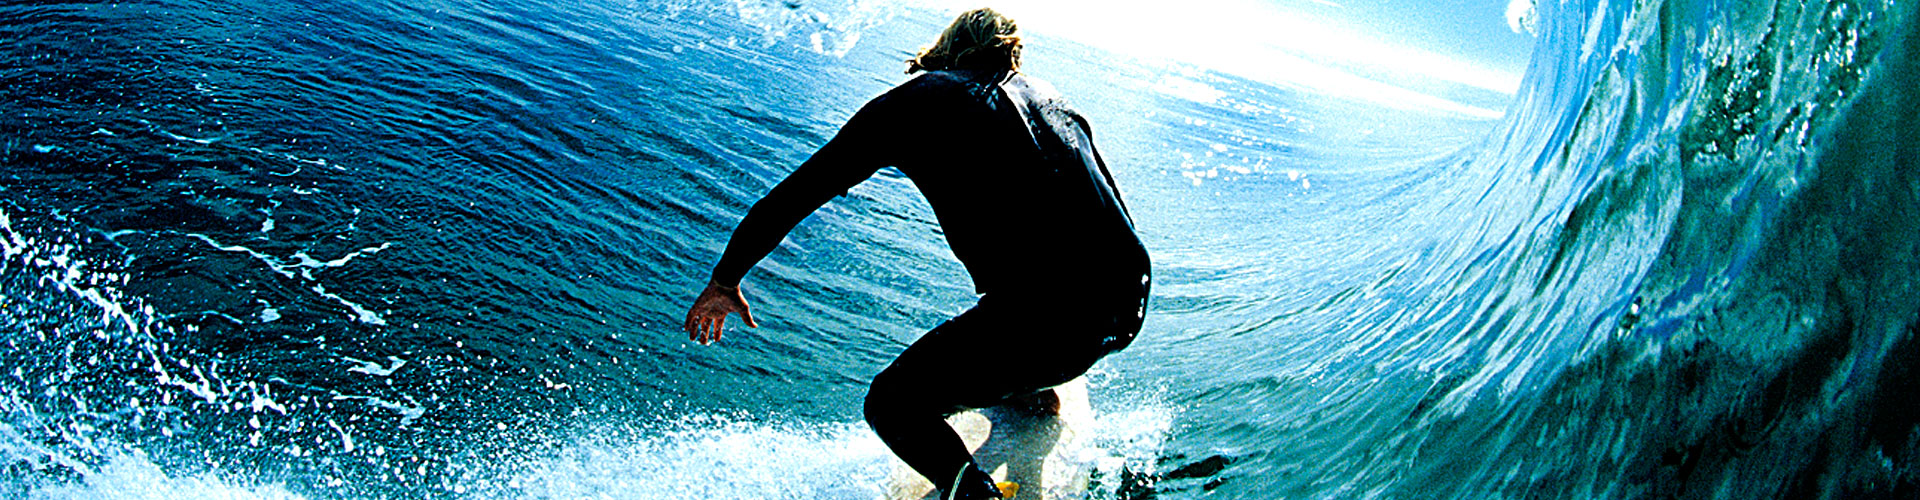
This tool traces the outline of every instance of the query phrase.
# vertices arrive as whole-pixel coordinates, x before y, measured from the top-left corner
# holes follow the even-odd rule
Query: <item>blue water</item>
[[[762,328],[730,330],[718,346],[691,345],[676,327],[739,216],[865,101],[904,79],[901,61],[945,24],[948,11],[894,2],[220,2],[174,1],[0,5],[0,341],[0,498],[877,498],[891,457],[858,416],[867,380],[920,333],[971,304],[970,283],[946,250],[930,211],[902,175],[885,171],[809,218],[745,282]],[[1912,498],[1920,494],[1920,315],[1914,299],[1920,252],[1920,181],[1915,174],[1915,3],[1884,0],[1569,1],[1537,5],[1535,54],[1518,93],[1497,119],[1389,105],[1192,64],[1114,54],[1033,28],[1025,71],[1054,83],[1089,117],[1156,263],[1154,306],[1140,340],[1090,373],[1098,438],[1080,455],[1095,469],[1091,498]]]

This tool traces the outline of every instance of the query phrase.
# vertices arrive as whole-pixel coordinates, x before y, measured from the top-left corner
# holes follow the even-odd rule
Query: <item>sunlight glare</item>
[[[1332,22],[1289,12],[1273,2],[1253,0],[1190,0],[1174,3],[1133,0],[1000,0],[992,5],[1019,21],[1024,29],[1050,36],[1066,38],[1117,53],[1148,60],[1178,61],[1270,83],[1297,85],[1324,92],[1370,100],[1400,107],[1428,107],[1480,116],[1496,116],[1500,113],[1408,90],[1334,68],[1329,63],[1349,64],[1413,74],[1510,95],[1517,91],[1519,76],[1481,67],[1426,50],[1382,43]],[[959,2],[946,1],[944,6],[960,9]]]

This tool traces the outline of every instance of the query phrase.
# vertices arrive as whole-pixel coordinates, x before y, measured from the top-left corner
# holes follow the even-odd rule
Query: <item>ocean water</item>
[[[863,101],[903,80],[901,60],[940,29],[949,11],[894,1],[268,2],[139,1],[0,4],[0,498],[878,498],[891,456],[859,419],[866,382],[920,333],[972,304],[971,287],[911,183],[888,169],[807,219],[745,282],[761,328],[731,328],[718,346],[691,345],[676,326],[745,208],[826,140]],[[1117,54],[1033,29],[1026,70],[1059,86],[1090,119],[1156,262],[1154,307],[1139,341],[1089,374],[1099,437],[1081,453],[1096,473],[1089,498],[1913,498],[1920,495],[1920,312],[1914,299],[1920,252],[1920,181],[1915,172],[1916,3],[1891,0],[1554,0],[1534,5],[1526,19],[1537,35],[1531,67],[1499,117],[1392,105],[1180,62]]]

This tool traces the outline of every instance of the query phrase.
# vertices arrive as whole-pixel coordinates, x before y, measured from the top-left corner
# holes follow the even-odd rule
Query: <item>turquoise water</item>
[[[0,30],[0,256],[0,496],[38,498],[876,498],[891,458],[858,417],[866,381],[920,333],[971,304],[970,286],[912,185],[888,169],[808,219],[745,282],[762,328],[730,331],[719,346],[690,345],[676,327],[739,216],[867,99],[903,80],[901,61],[945,23],[948,12],[885,2],[645,3],[594,0],[562,6],[520,2],[156,2],[6,4]],[[1055,84],[1091,119],[1155,262],[1154,306],[1140,339],[1090,373],[1099,438],[1082,454],[1095,470],[1092,498],[1911,497],[1920,490],[1915,285],[1920,185],[1914,175],[1914,4],[1889,1],[1576,1],[1538,5],[1533,63],[1500,118],[1396,106],[1191,64],[1112,53],[1034,28],[1026,71]]]

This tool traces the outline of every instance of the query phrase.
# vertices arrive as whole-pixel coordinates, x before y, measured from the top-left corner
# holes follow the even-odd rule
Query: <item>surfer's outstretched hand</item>
[[[689,334],[690,340],[706,345],[720,339],[723,326],[728,314],[733,313],[740,314],[748,326],[758,328],[743,295],[737,286],[726,286],[713,283],[709,283],[696,300],[688,313],[684,328]]]

